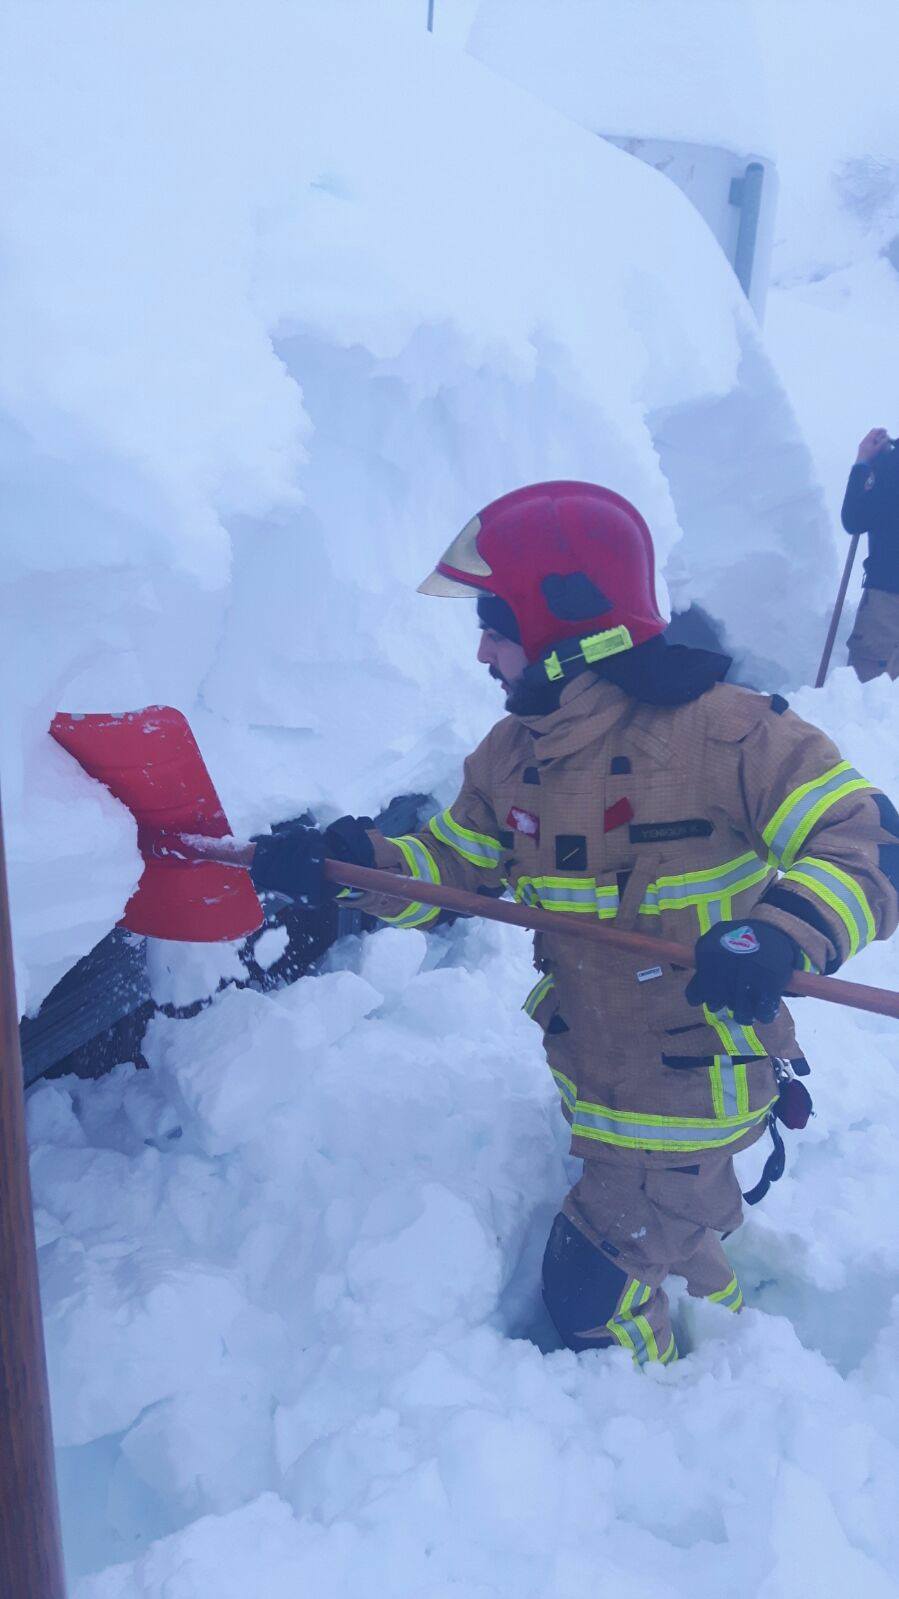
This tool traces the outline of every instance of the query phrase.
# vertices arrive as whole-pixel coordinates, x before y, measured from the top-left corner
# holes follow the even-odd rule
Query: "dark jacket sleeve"
[[[865,487],[872,475],[871,463],[861,462],[855,464],[850,471],[841,512],[841,521],[846,532],[853,535],[864,533],[870,531],[870,519],[877,499],[877,482],[875,477],[870,488]]]

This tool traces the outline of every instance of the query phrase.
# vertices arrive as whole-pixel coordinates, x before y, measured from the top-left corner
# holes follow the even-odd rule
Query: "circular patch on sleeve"
[[[742,955],[749,955],[758,952],[760,945],[757,936],[749,925],[745,924],[731,929],[720,937],[720,945],[731,953]]]

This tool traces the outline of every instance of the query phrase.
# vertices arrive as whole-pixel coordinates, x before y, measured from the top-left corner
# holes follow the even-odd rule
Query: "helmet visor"
[[[480,516],[475,516],[465,526],[441,557],[435,570],[419,587],[419,592],[446,597],[471,597],[481,592],[485,585],[478,582],[469,585],[464,582],[464,574],[470,574],[474,578],[484,578],[492,576],[492,570],[479,552],[477,541],[481,528]],[[447,568],[454,574],[450,577]]]
[[[483,589],[474,584],[467,584],[446,575],[437,568],[418,586],[418,592],[443,597],[458,597],[472,599],[483,593]]]

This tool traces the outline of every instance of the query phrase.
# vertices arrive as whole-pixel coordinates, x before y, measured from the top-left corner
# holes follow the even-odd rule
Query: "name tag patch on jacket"
[[[513,806],[508,813],[506,820],[506,826],[518,833],[531,838],[539,843],[540,827],[540,821],[537,815],[519,807]]]
[[[629,829],[630,840],[634,843],[653,843],[675,841],[684,839],[709,837],[713,831],[713,825],[709,820],[699,818],[665,822],[653,822],[631,825]]]

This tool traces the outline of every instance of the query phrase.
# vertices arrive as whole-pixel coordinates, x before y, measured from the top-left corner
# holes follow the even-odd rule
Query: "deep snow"
[[[189,714],[233,824],[240,831],[312,804],[324,818],[422,787],[449,801],[462,757],[498,713],[495,690],[474,667],[471,610],[415,597],[414,585],[478,503],[524,479],[560,473],[605,479],[635,498],[654,526],[674,600],[700,599],[723,622],[749,671],[771,688],[809,681],[837,566],[835,454],[884,334],[860,337],[867,305],[885,325],[894,291],[887,257],[897,142],[860,81],[857,111],[826,139],[827,97],[800,73],[803,14],[757,5],[636,4],[643,52],[612,52],[615,106],[687,107],[695,136],[758,138],[780,163],[784,233],[764,344],[725,265],[682,195],[589,131],[574,99],[547,104],[464,50],[503,8],[467,0],[429,40],[411,3],[107,6],[51,3],[7,12],[5,131],[9,142],[2,438],[15,494],[0,583],[3,761],[22,994],[30,1005],[117,918],[139,869],[131,819],[44,736],[52,712],[172,700]],[[155,1019],[145,1047],[153,1070],[38,1085],[27,1103],[66,1541],[75,1599],[279,1599],[312,1589],[328,1599],[563,1599],[617,1585],[639,1599],[841,1599],[855,1585],[874,1599],[897,1595],[899,1443],[895,1031],[887,1022],[805,1002],[796,1008],[819,1113],[804,1135],[789,1136],[789,1172],[730,1245],[750,1308],[741,1316],[679,1300],[680,1365],[639,1374],[620,1351],[580,1357],[556,1349],[539,1305],[539,1261],[549,1221],[574,1171],[536,1030],[519,1008],[533,977],[525,936],[469,923],[426,937],[389,930],[336,947],[323,974],[270,996],[228,990],[192,1021]],[[826,691],[792,696],[869,776],[899,797],[893,687],[836,670]],[[227,946],[204,957],[154,950],[154,989],[183,1001],[234,959]],[[860,23],[835,1],[813,9],[822,79],[834,87]],[[685,80],[646,52],[695,34],[700,10],[707,30]],[[893,949],[875,948],[849,974],[895,987]],[[564,22],[561,5],[508,7],[525,60],[529,20]],[[887,74],[899,27],[883,9],[872,73]],[[815,467],[775,367],[780,363],[801,413]],[[603,0],[588,9],[610,29],[624,14]],[[748,1185],[764,1152],[743,1158]]]
[[[314,1586],[323,1595],[568,1595],[600,1573],[644,1596],[835,1596],[856,1580],[876,1595],[894,1595],[899,1414],[894,1124],[899,1116],[895,1028],[884,1020],[799,1001],[800,1040],[813,1063],[817,1117],[803,1135],[789,1135],[789,1172],[729,1245],[750,1306],[742,1317],[680,1299],[676,1319],[683,1360],[676,1369],[639,1374],[620,1351],[581,1357],[557,1350],[539,1306],[539,1260],[550,1219],[575,1169],[536,1031],[519,1008],[531,981],[527,937],[512,930],[466,924],[430,936],[387,930],[336,946],[325,973],[270,996],[230,990],[192,1021],[154,1020],[145,1048],[152,1071],[123,1066],[101,1083],[48,1082],[31,1093],[28,1110],[68,1555],[74,1572],[121,1563],[76,1585],[74,1599],[204,1599],[262,1584],[272,1599]],[[888,789],[899,791],[892,685],[861,685],[843,668],[822,695],[807,689],[793,703],[838,736],[846,754]],[[854,977],[894,982],[893,951],[876,946],[854,963]],[[747,1186],[760,1169],[763,1149],[740,1158]]]

